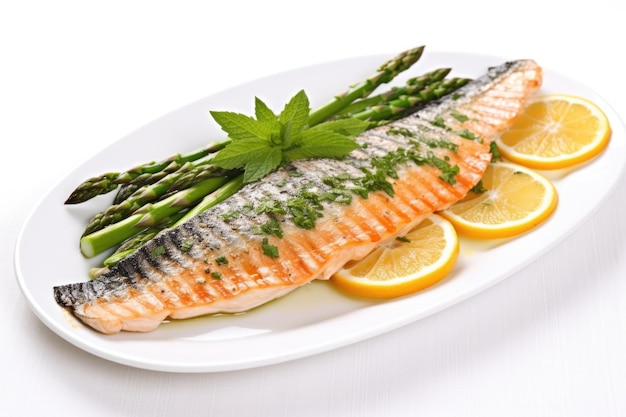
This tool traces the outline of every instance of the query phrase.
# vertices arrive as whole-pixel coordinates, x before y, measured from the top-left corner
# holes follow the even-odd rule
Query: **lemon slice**
[[[459,251],[459,241],[454,227],[446,220],[440,216],[433,214],[423,221],[406,235],[376,249],[362,260],[350,262],[342,269],[335,274],[331,279],[338,287],[353,295],[372,298],[390,298],[410,294],[428,287],[438,282],[448,274],[456,263]]]
[[[560,94],[552,94],[533,99],[510,128],[495,140],[502,155],[507,159],[531,168],[546,170],[568,168],[587,161],[597,155],[607,146],[611,133],[611,129],[607,117],[599,107],[589,100],[576,96]]]
[[[557,192],[552,183],[547,179],[533,170],[520,165],[507,162],[499,162],[490,164],[482,178],[483,192],[470,191],[466,197],[440,213],[451,222],[460,234],[473,238],[486,239],[511,237],[528,231],[547,219],[556,207],[558,199]]]

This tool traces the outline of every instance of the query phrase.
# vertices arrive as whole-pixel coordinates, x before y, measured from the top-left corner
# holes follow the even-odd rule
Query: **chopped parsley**
[[[279,256],[278,249],[276,246],[269,244],[268,238],[263,238],[262,245],[262,250],[264,254],[271,257],[272,258],[278,258]]]
[[[180,251],[184,253],[189,252],[193,246],[193,240],[189,239],[185,239],[180,246]]]
[[[456,132],[460,137],[470,140],[473,140],[482,143],[482,138],[474,134],[474,133],[467,129],[463,129]]]
[[[151,259],[155,259],[161,255],[165,253],[165,247],[161,245],[157,246],[151,250],[150,255]]]
[[[493,141],[490,144],[490,151],[492,155],[491,161],[496,161],[502,159],[502,158],[496,143],[497,142]]]
[[[221,215],[224,220],[228,221],[236,218],[239,217],[240,213],[241,212],[237,211],[233,210],[234,211],[231,211],[224,213]]]
[[[420,137],[420,142],[425,144],[431,148],[441,148],[448,149],[454,152],[458,151],[458,145],[455,144],[444,138],[434,139],[429,139],[424,137]]]
[[[280,204],[280,202],[273,200],[268,197],[264,197],[260,199],[258,206],[256,206],[255,211],[258,214],[264,213],[285,214],[285,210]]]
[[[322,217],[322,211],[323,207],[316,194],[309,191],[303,190],[298,196],[288,200],[286,204],[288,211],[293,217],[294,223],[300,228],[308,230],[312,229],[315,225],[316,220]]]
[[[229,263],[228,259],[224,256],[219,256],[221,257],[216,258],[215,262],[216,260],[217,265],[227,265]]]
[[[221,280],[222,276],[223,275],[219,272],[212,272],[211,275],[212,278],[217,280]]]
[[[276,219],[272,218],[267,222],[265,224],[261,225],[261,231],[265,234],[272,235],[281,238],[283,237],[283,232],[280,224]]]
[[[470,192],[477,194],[481,194],[488,191],[488,189],[484,187],[482,180],[480,180],[475,186],[470,189]]]
[[[384,169],[384,167],[371,171],[363,166],[362,170],[366,175],[355,180],[355,181],[361,189],[365,190],[365,196],[371,192],[380,190],[383,191],[392,197],[396,194],[391,183],[387,179],[387,177],[397,178],[397,173],[395,173],[395,169],[390,166]]]
[[[395,238],[397,239],[395,240],[401,241],[399,242],[410,243],[411,241],[411,240],[405,236],[400,236]]]
[[[432,125],[445,129],[447,127],[443,118],[444,117],[438,116],[436,116],[431,122]]]
[[[467,115],[462,114],[455,110],[454,109],[451,113],[451,116],[455,118],[458,121],[462,123],[470,119],[466,116]]]
[[[389,134],[399,135],[407,137],[414,137],[415,133],[406,128],[400,127],[390,127],[388,131]]]

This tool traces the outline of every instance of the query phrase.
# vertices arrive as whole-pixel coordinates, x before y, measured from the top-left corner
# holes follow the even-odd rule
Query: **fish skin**
[[[407,232],[432,213],[446,208],[463,197],[479,181],[491,158],[489,146],[495,135],[507,128],[521,111],[527,98],[539,88],[542,78],[541,68],[531,59],[508,62],[488,70],[486,74],[458,90],[455,96],[444,97],[406,118],[365,132],[356,139],[363,146],[342,160],[328,159],[300,160],[244,187],[237,194],[176,228],[162,232],[101,277],[91,281],[54,286],[55,301],[97,331],[107,334],[129,331],[145,332],[157,328],[165,318],[180,319],[221,312],[233,313],[247,310],[282,296],[315,279],[327,279],[348,261],[361,258],[378,246]],[[310,231],[296,226],[292,214],[270,214],[258,211],[259,201],[279,201],[283,206],[306,186],[317,193],[334,191],[323,179],[347,173],[354,178],[363,177],[362,167],[368,167],[373,157],[381,157],[399,149],[414,148],[415,137],[407,136],[408,131],[429,142],[443,138],[457,146],[457,150],[419,145],[419,151],[425,154],[431,153],[459,167],[454,184],[440,179],[440,168],[408,162],[397,166],[397,178],[388,178],[394,189],[393,197],[384,191],[375,191],[364,199],[354,195],[349,205],[325,201],[315,225]],[[259,229],[273,219],[278,219],[282,237],[259,233]],[[263,238],[278,250],[278,257],[271,257],[263,251]],[[469,140],[456,133],[466,129],[479,136],[481,140]],[[467,121],[459,120],[458,114],[467,115]],[[397,134],[398,129],[402,129],[406,134]]]

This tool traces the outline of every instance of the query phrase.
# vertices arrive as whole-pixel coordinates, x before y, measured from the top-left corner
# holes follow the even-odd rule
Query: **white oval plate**
[[[88,268],[101,262],[101,258],[85,260],[78,251],[78,239],[88,219],[110,203],[111,196],[102,196],[79,206],[64,206],[64,201],[77,184],[88,178],[108,171],[123,170],[139,163],[198,148],[224,136],[208,114],[208,110],[231,110],[253,114],[253,97],[258,96],[277,112],[297,90],[305,88],[313,107],[322,104],[349,85],[367,77],[390,56],[361,57],[322,64],[282,73],[238,86],[202,99],[153,122],[116,142],[84,163],[51,190],[31,213],[17,240],[15,264],[19,285],[33,311],[51,329],[67,341],[97,356],[134,367],[173,372],[214,372],[249,368],[287,361],[326,351],[375,336],[415,321],[469,297],[504,279],[548,250],[589,217],[608,195],[621,176],[626,158],[624,124],[606,102],[588,87],[547,69],[540,93],[568,93],[586,97],[597,103],[607,114],[613,127],[612,139],[606,152],[580,169],[554,179],[560,198],[556,213],[541,227],[517,239],[481,247],[462,242],[462,254],[453,272],[440,284],[414,295],[382,302],[354,299],[337,292],[329,282],[315,282],[279,299],[245,314],[212,316],[163,324],[153,332],[140,334],[128,333],[106,336],[87,328],[54,302],[52,286],[86,280]],[[490,66],[501,64],[506,59],[472,54],[426,52],[420,61],[397,81],[440,67],[453,67],[452,75],[478,77]]]

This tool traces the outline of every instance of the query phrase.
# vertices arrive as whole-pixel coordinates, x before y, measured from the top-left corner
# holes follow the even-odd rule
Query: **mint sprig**
[[[325,122],[309,127],[309,115],[311,111],[308,97],[302,89],[289,100],[280,114],[275,114],[260,98],[255,98],[255,118],[239,113],[223,111],[210,111],[213,118],[228,135],[232,142],[219,152],[212,161],[215,165],[227,169],[244,169],[244,183],[250,183],[262,178],[282,165],[298,159],[313,158],[341,158],[360,146],[353,139],[369,127],[368,122],[349,118]]]

